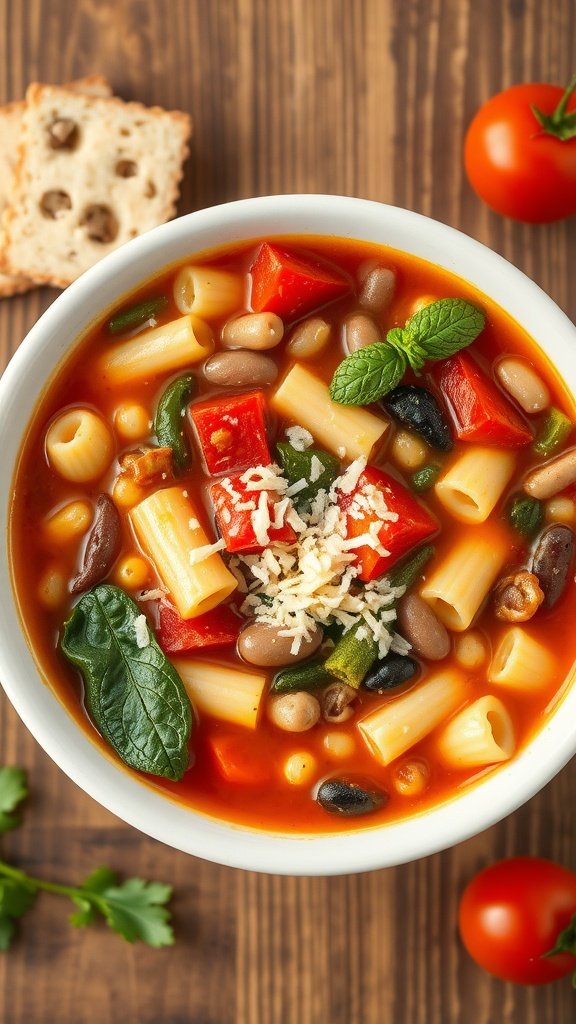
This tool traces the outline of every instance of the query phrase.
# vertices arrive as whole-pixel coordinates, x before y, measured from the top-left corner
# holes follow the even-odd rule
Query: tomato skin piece
[[[461,352],[437,364],[431,373],[445,398],[458,440],[495,446],[521,447],[533,441],[533,435],[528,425],[495,384],[468,353]]]
[[[207,746],[219,772],[227,782],[241,784],[254,785],[267,781],[271,774],[267,765],[262,763],[255,755],[252,735],[241,736],[235,733],[219,732],[209,736],[207,740]]]
[[[550,84],[530,83],[513,86],[489,99],[476,114],[467,131],[464,148],[465,169],[472,188],[493,210],[508,217],[530,223],[547,223],[570,216],[576,212],[576,138],[562,140],[543,131],[531,109],[532,104],[545,114],[551,115],[563,97],[564,89]],[[567,105],[567,113],[576,110],[576,96],[572,94]]]
[[[461,896],[459,908],[459,932],[465,948],[479,966],[502,980],[529,985],[545,984],[565,976],[576,969],[576,956],[564,952],[545,959],[543,955],[552,949],[560,932],[569,925],[576,910],[576,874],[551,861],[534,857],[517,857],[497,862],[484,869],[469,882]]]
[[[427,509],[395,478],[377,468],[368,466],[359,477],[356,487],[350,495],[342,495],[339,502],[341,508],[345,513],[357,495],[361,494],[366,486],[372,486],[381,492],[389,511],[397,514],[397,520],[383,523],[378,535],[380,541],[389,554],[385,557],[366,544],[354,550],[360,567],[358,576],[364,582],[370,582],[389,570],[402,556],[438,530],[438,524]],[[370,524],[379,520],[375,513],[367,512],[361,519],[347,515],[346,528],[347,539],[368,533]]]
[[[248,509],[236,509],[231,493],[218,482],[210,486],[210,494],[214,507],[219,530],[226,544],[227,551],[234,553],[240,552],[249,553],[261,552],[265,549],[258,542],[252,521],[252,512]],[[290,544],[294,544],[297,538],[295,531],[287,522],[277,528],[271,527],[267,530],[270,542]],[[252,500],[257,503],[262,491],[248,491],[240,475],[228,478],[232,488],[240,495],[242,505]],[[271,519],[273,518],[273,500],[268,497],[268,512]]]
[[[210,646],[222,646],[236,643],[239,634],[246,622],[227,605],[217,607],[195,618],[187,620],[182,619],[174,607],[163,602],[159,608],[158,642],[166,654],[184,653]]]
[[[267,443],[265,417],[266,402],[262,391],[254,391],[238,395],[230,395],[190,405],[190,413],[195,426],[208,472],[214,476],[240,471],[256,465],[268,465],[272,461]]]
[[[292,254],[265,241],[261,246],[251,270],[252,280],[251,305],[255,312],[272,312],[289,322],[333,301],[350,291],[350,285],[347,280],[328,267]]]

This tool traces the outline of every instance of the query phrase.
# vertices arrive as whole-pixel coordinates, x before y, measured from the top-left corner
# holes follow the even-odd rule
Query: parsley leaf
[[[132,878],[117,886],[111,886],[101,893],[102,903],[100,907],[110,927],[131,943],[139,939],[154,948],[171,945],[175,942],[172,927],[168,924],[169,914],[164,905],[171,899],[172,890],[170,886],[154,882],[147,882],[138,878]]]
[[[25,883],[13,878],[1,878],[0,883],[0,951],[4,951],[9,948],[15,929],[15,921],[27,911],[35,900],[35,890]]]
[[[13,813],[18,806],[27,796],[26,776],[25,771],[17,767],[3,766],[0,770],[0,833],[8,831],[20,825],[20,817]]]
[[[403,331],[404,350],[413,370],[417,373],[428,360],[438,360],[447,358],[470,344],[479,334],[485,326],[485,315],[477,308],[464,300],[445,298],[432,303],[422,308],[409,319]]]
[[[330,397],[339,404],[354,405],[365,405],[375,401],[398,385],[404,375],[407,365],[405,354],[394,345],[383,342],[376,342],[348,356],[337,368],[330,385]]]

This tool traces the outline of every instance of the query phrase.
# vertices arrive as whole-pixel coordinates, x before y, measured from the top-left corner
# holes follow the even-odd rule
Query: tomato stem
[[[576,75],[575,73],[552,114],[545,114],[534,105],[531,105],[531,109],[544,134],[552,135],[561,141],[568,141],[576,136],[576,111],[567,112],[567,105],[576,88]]]

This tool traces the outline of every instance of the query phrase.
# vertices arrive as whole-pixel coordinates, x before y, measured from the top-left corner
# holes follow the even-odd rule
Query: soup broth
[[[154,720],[154,763],[171,765],[161,775],[141,769],[141,779],[197,811],[249,827],[289,833],[316,833],[379,825],[416,814],[455,796],[525,748],[569,685],[574,659],[573,629],[576,603],[572,557],[576,472],[570,475],[573,399],[535,343],[500,308],[457,277],[408,254],[351,240],[288,237],[253,241],[197,256],[163,272],[103,315],[56,374],[36,410],[16,470],[10,532],[12,573],[22,621],[43,676],[77,722],[103,750],[143,769],[152,755],[145,723]],[[79,645],[78,608],[84,615],[82,643],[90,631],[89,598],[129,601],[133,658],[157,644],[193,711],[177,710],[183,730],[178,758],[163,735],[158,695],[125,694],[125,731],[142,714],[127,757],[103,705],[102,677],[112,670],[94,662],[90,679],[69,656]],[[364,406],[332,402],[327,389],[346,356],[394,345],[394,328],[413,338],[423,311],[446,310],[439,300],[461,300],[485,318],[472,344],[443,358],[427,358],[418,373],[407,363],[390,392]],[[413,563],[416,574],[403,592],[401,572]],[[444,446],[437,422],[422,401],[439,409]],[[117,686],[130,688],[119,667]]]

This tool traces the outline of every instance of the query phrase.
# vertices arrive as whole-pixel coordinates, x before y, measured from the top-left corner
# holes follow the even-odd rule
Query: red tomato
[[[464,153],[466,172],[473,189],[495,211],[509,217],[530,223],[546,223],[569,216],[576,212],[576,99],[572,92],[576,85],[576,78],[565,93],[560,87],[538,83],[513,86],[494,96],[482,106],[470,124],[466,137]]]
[[[565,868],[548,860],[530,857],[519,857],[497,862],[477,874],[464,890],[459,907],[459,927],[462,940],[471,957],[483,968],[500,979],[523,984],[542,984],[556,980],[576,969],[576,875]],[[561,948],[570,950],[545,959],[545,954],[554,948],[561,932],[572,923],[571,934]]]

